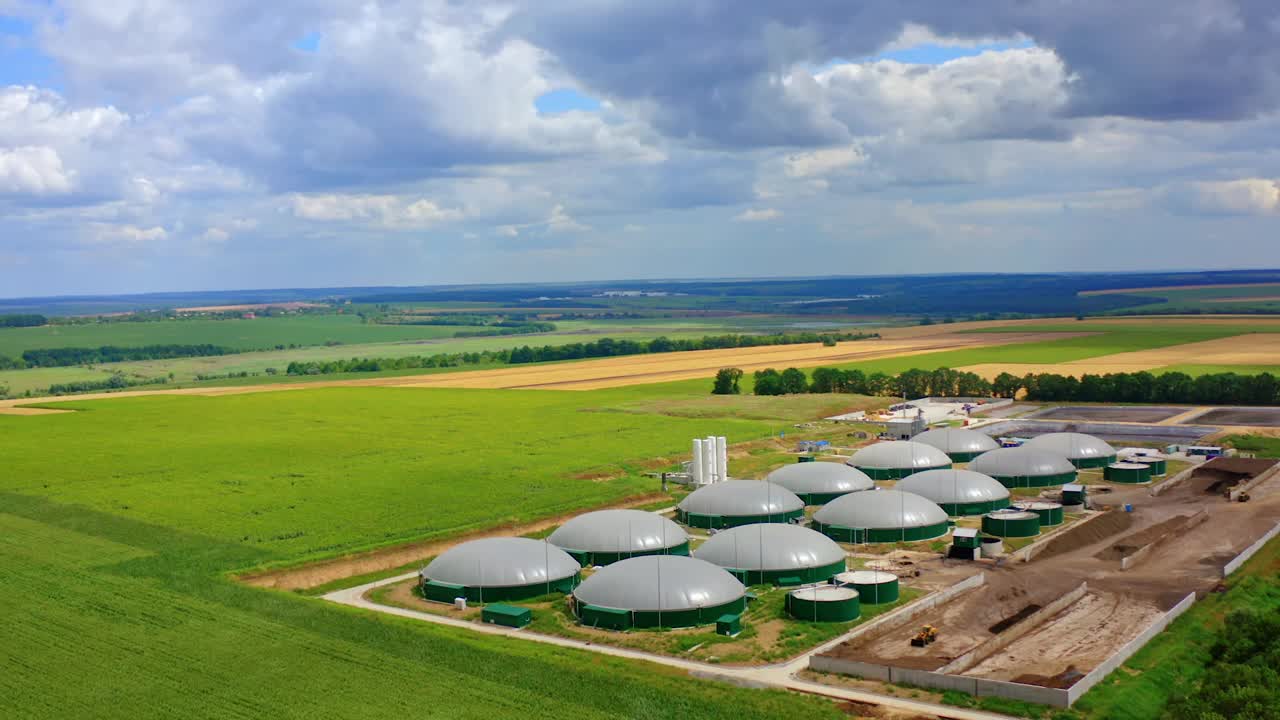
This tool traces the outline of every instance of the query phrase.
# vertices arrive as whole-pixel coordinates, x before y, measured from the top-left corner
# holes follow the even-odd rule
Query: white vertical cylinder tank
[[[710,483],[718,482],[719,476],[716,464],[715,440],[714,436],[709,436],[703,440],[703,449],[705,460],[704,470],[705,478],[705,482]]]
[[[719,472],[719,481],[728,481],[729,475],[727,465],[727,439],[723,436],[718,436],[716,439],[717,464]]]
[[[703,440],[699,439],[693,439],[692,459],[690,466],[690,472],[693,484],[698,485],[704,484],[704,463]]]

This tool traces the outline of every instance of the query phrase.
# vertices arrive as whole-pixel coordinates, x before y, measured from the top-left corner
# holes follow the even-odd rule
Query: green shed
[[[631,614],[630,610],[596,606],[588,604],[579,604],[578,609],[578,617],[581,624],[592,627],[616,630],[626,630],[632,628]]]
[[[516,628],[524,627],[531,622],[531,609],[498,603],[484,606],[481,615],[482,622]]]
[[[741,631],[741,618],[740,614],[725,614],[720,616],[716,620],[716,634],[732,637],[738,635]]]

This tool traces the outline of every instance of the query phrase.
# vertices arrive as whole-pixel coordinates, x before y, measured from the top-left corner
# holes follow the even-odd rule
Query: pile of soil
[[[1085,676],[1073,665],[1069,665],[1065,671],[1052,676],[1048,676],[1031,673],[1024,674],[1014,678],[1013,683],[1027,684],[1059,689],[1068,689]]]
[[[994,634],[998,634],[1018,623],[1043,607],[1041,605],[1032,603],[1025,606],[1015,614],[1001,620],[988,628],[988,631]]]
[[[1113,510],[1101,516],[1079,524],[1060,533],[1046,545],[1044,549],[1036,556],[1036,560],[1045,559],[1098,542],[1128,529],[1132,524],[1132,514]]]
[[[1095,555],[1100,560],[1118,561],[1136,552],[1146,546],[1160,539],[1163,535],[1174,531],[1186,524],[1190,516],[1176,516],[1165,521],[1123,538]]]

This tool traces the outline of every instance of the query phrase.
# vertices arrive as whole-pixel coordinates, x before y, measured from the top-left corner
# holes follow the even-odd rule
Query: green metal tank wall
[[[713,529],[720,529],[760,523],[786,523],[804,516],[804,509],[800,508],[794,511],[767,515],[738,516],[705,515],[677,510],[677,520],[691,527]]]
[[[1035,513],[1040,519],[1039,523],[1041,528],[1059,525],[1064,522],[1064,515],[1062,505],[1055,503],[1032,503],[1018,506],[1025,511]]]
[[[892,603],[897,601],[900,596],[900,590],[898,578],[890,573],[876,572],[879,577],[875,580],[865,580],[858,577],[862,573],[870,573],[876,571],[855,571],[837,576],[837,581],[842,585],[858,591],[860,602],[868,605]]]
[[[1077,469],[1082,469],[1104,467],[1117,461],[1116,455],[1110,455],[1112,456],[1069,459]]]
[[[464,597],[470,602],[494,602],[523,600],[556,592],[569,593],[579,584],[580,576],[576,575],[556,581],[520,586],[496,587],[459,586],[433,582],[422,584],[423,595],[429,600],[452,603],[456,597]]]
[[[848,590],[852,596],[841,599],[807,599],[796,596],[794,591],[786,596],[785,603],[787,612],[796,619],[814,622],[848,622],[859,618],[861,614],[859,593],[851,588],[839,588]],[[826,586],[832,590],[837,590],[832,586]]]
[[[982,517],[982,529],[985,534],[1008,538],[1031,537],[1040,533],[1040,517],[1034,513],[1028,513],[1026,517],[1020,515],[1011,518],[1002,516],[1002,514],[989,514]]]
[[[687,541],[676,546],[660,549],[627,553],[607,552],[596,552],[565,550],[584,566],[604,566],[624,559],[652,555],[673,555],[688,556],[690,552],[689,542]]]
[[[1011,503],[1007,497],[998,500],[968,503],[937,503],[951,517],[981,515],[996,510],[1008,507]]]
[[[1148,466],[1135,464],[1132,468],[1109,465],[1104,469],[1104,478],[1109,482],[1128,484],[1139,484],[1151,481],[1151,471]]]
[[[1007,488],[1023,488],[1055,486],[1075,482],[1078,473],[1074,472],[1040,476],[991,476]]]
[[[814,521],[812,527],[838,542],[858,544],[870,543],[911,542],[935,539],[944,536],[948,533],[950,525],[947,521],[934,525],[911,528],[852,528],[822,523]]]
[[[952,467],[951,463],[934,467],[908,468],[876,468],[855,466],[873,480],[897,480],[915,473],[929,470],[944,469],[948,469]]]
[[[797,568],[782,570],[749,570],[733,568],[724,568],[745,585],[768,584],[800,584],[825,582],[835,575],[846,570],[846,562],[843,558],[838,561],[824,566],[805,568]]]
[[[1145,459],[1140,460],[1141,464],[1149,465],[1150,470],[1150,475],[1153,477],[1159,477],[1167,474],[1167,461],[1163,459]]]
[[[691,627],[715,623],[720,616],[728,614],[741,614],[746,608],[746,600],[745,596],[734,601],[716,606],[659,612],[653,611],[622,611],[585,604],[578,606],[578,620],[582,625],[611,629],[644,628],[656,627],[671,628]]]

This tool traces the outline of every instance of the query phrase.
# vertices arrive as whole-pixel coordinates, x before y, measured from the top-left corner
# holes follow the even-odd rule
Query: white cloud
[[[520,233],[518,227],[511,225],[505,225],[497,228],[498,235],[509,238],[517,237]]]
[[[785,159],[785,171],[787,176],[798,178],[825,175],[860,163],[865,160],[865,153],[857,146],[846,146],[792,154]]]
[[[91,241],[98,244],[111,245],[140,246],[168,239],[168,232],[162,226],[142,227],[133,224],[119,225],[95,224],[92,229]]]
[[[546,224],[548,229],[552,232],[560,233],[567,232],[582,232],[590,230],[592,228],[576,220],[566,212],[563,205],[558,204],[553,207]]]
[[[783,216],[782,212],[776,209],[771,208],[757,209],[752,208],[745,210],[734,217],[734,221],[747,222],[765,222],[779,219]]]
[[[64,169],[61,157],[52,147],[19,147],[11,150],[0,149],[0,192],[19,193],[28,193],[39,195],[67,193],[73,189],[75,172]]]
[[[460,219],[464,215],[459,209],[442,208],[432,201],[424,198],[413,200],[394,195],[361,195],[331,194],[309,195],[295,194],[289,198],[289,207],[295,216],[303,219],[326,222],[364,222],[389,227],[422,227]]]
[[[205,241],[217,243],[225,242],[230,239],[231,235],[228,231],[217,227],[210,227],[201,235],[201,239]]]
[[[1271,215],[1280,213],[1280,180],[1260,178],[1248,178],[1230,181],[1193,182],[1187,188],[1192,208],[1198,211],[1207,213]]]

